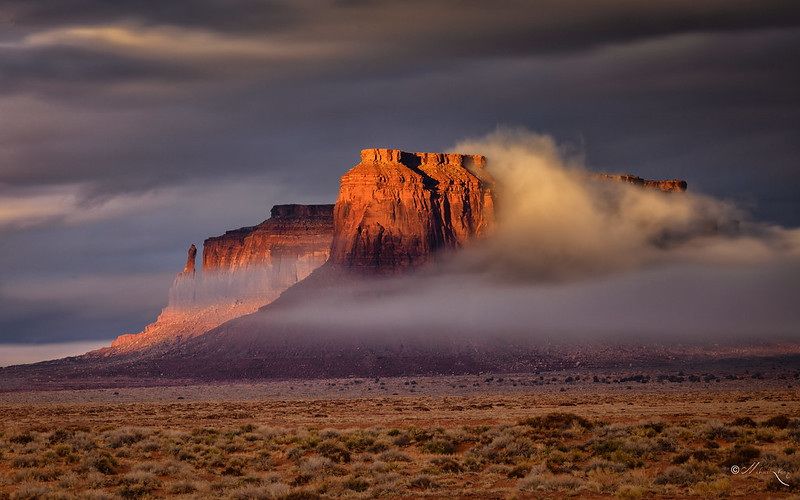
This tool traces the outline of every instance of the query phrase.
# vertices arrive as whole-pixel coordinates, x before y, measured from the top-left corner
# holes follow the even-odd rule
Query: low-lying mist
[[[691,180],[686,193],[665,193],[652,189],[644,189],[625,183],[588,178],[580,157],[571,157],[549,137],[518,130],[494,132],[485,138],[461,143],[454,149],[468,153],[482,152],[488,157],[487,168],[496,180],[497,216],[496,229],[492,237],[459,255],[459,261],[477,270],[484,270],[501,277],[532,282],[547,280],[584,279],[602,273],[610,273],[676,262],[734,265],[756,264],[782,257],[800,258],[800,231],[771,227],[749,221],[746,214],[728,202],[691,192]]]
[[[320,294],[273,313],[272,317],[335,331],[382,332],[442,332],[481,336],[520,335],[532,340],[640,340],[664,342],[744,340],[798,342],[800,336],[800,230],[765,225],[749,219],[746,213],[728,202],[690,191],[683,193],[665,193],[628,184],[588,178],[579,156],[570,155],[551,138],[517,130],[506,130],[456,145],[455,152],[487,155],[487,168],[496,181],[496,225],[490,236],[450,255],[440,255],[436,264],[407,277],[362,282],[338,289],[335,294]]]

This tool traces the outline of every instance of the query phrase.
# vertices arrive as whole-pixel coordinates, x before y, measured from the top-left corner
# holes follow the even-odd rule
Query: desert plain
[[[0,397],[0,498],[228,498],[232,499],[309,498],[742,498],[798,498],[800,462],[800,394],[796,358],[788,357],[702,367],[599,370],[581,369],[541,373],[258,381],[204,384],[190,383],[152,387],[117,387],[76,390],[4,392]]]

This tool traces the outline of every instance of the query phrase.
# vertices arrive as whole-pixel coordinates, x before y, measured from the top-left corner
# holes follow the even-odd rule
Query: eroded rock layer
[[[334,216],[335,234],[331,252],[331,264],[350,269],[382,274],[392,273],[430,261],[436,250],[460,248],[471,238],[486,234],[494,220],[493,181],[484,169],[485,157],[458,154],[412,153],[387,149],[368,149],[361,152],[361,162],[343,176]]]

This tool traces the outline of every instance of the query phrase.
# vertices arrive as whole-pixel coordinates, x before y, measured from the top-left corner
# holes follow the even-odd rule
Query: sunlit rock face
[[[484,156],[432,153],[411,153],[387,149],[368,149],[361,152],[361,162],[343,176],[334,215],[335,235],[331,251],[331,264],[353,270],[384,274],[394,273],[429,262],[437,250],[459,248],[472,238],[485,235],[494,222],[493,182],[484,168]]]
[[[111,352],[116,353],[132,351],[160,343],[171,343],[198,335],[230,319],[251,313],[278,297],[280,293],[307,276],[328,259],[333,233],[333,205],[280,205],[273,207],[270,218],[259,225],[226,232],[224,235],[207,239],[204,243],[202,276],[197,275],[194,268],[196,248],[191,246],[184,271],[177,275],[169,294],[169,303],[156,321],[139,334],[123,335],[113,342]]]

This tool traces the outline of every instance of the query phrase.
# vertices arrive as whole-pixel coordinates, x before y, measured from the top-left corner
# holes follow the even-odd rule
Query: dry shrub
[[[65,442],[75,434],[74,430],[60,428],[53,431],[50,435],[47,440],[51,446],[56,444]]]
[[[296,461],[302,458],[303,457],[303,453],[301,449],[294,447],[292,447],[285,451],[285,457],[289,460]]]
[[[646,492],[646,489],[640,486],[624,485],[617,490],[616,497],[621,500],[636,500],[642,498]]]
[[[419,474],[410,480],[409,485],[413,488],[430,489],[438,487],[437,483],[429,476],[425,474]]]
[[[144,439],[148,434],[148,432],[142,429],[129,427],[124,427],[117,429],[108,431],[103,434],[103,436],[108,446],[115,449],[118,448],[136,443]]]
[[[397,493],[395,492],[403,477],[397,473],[381,473],[375,475],[373,479],[373,490],[374,496],[391,496],[392,493]]]
[[[161,441],[157,438],[153,437],[149,437],[137,443],[136,448],[144,452],[150,452],[159,451],[161,448]]]
[[[115,473],[115,468],[118,464],[117,460],[106,451],[102,451],[98,452],[91,452],[85,456],[81,465],[84,467],[95,470],[106,475]]]
[[[571,427],[576,426],[588,430],[592,429],[594,424],[588,420],[575,414],[569,413],[558,413],[551,413],[541,417],[534,417],[522,420],[518,424],[529,426],[536,429],[545,430],[565,430]]]
[[[351,462],[351,452],[341,442],[331,439],[322,442],[317,446],[316,451],[322,456],[336,463],[342,464]]]
[[[51,491],[44,497],[47,500],[76,500],[77,497],[73,494],[69,492],[61,491]]]
[[[134,471],[123,476],[120,480],[120,485],[116,492],[123,498],[140,498],[150,494],[154,489],[160,485],[160,482],[154,474],[144,471]]]
[[[76,488],[83,485],[83,481],[78,475],[73,472],[70,472],[65,474],[60,477],[57,483],[58,487],[64,489],[71,489]]]
[[[233,458],[223,470],[222,473],[223,475],[238,476],[243,476],[246,465],[244,461],[240,458]]]
[[[737,427],[756,427],[757,425],[753,419],[749,417],[738,417],[732,421],[729,425]]]
[[[526,438],[520,438],[516,439],[509,435],[505,434],[495,438],[487,445],[474,450],[477,455],[491,462],[498,463],[513,464],[520,460],[526,460],[536,453],[536,448],[532,441]]]
[[[359,430],[343,437],[343,441],[346,447],[351,451],[362,452],[375,443],[376,439],[374,432],[370,431],[363,431]]]
[[[289,494],[291,490],[289,486],[283,483],[271,483],[259,489],[265,496],[259,498],[273,499],[284,498]],[[253,497],[238,497],[243,500],[249,498],[255,498]]]
[[[436,457],[429,462],[443,472],[448,473],[458,473],[464,471],[462,466],[457,459],[452,458],[448,457]]]
[[[82,500],[117,500],[119,497],[116,495],[100,490],[88,490],[81,493],[79,497]]]
[[[387,472],[391,469],[388,463],[381,460],[375,460],[369,467],[369,471],[380,473]]]
[[[368,451],[372,453],[380,453],[392,449],[395,445],[394,441],[384,438],[380,438],[375,441],[372,445],[368,447]]]
[[[194,493],[201,489],[202,483],[196,481],[188,480],[179,480],[168,484],[167,491],[171,494],[189,494]]]
[[[259,471],[265,471],[270,470],[273,466],[273,460],[271,454],[267,451],[261,450],[249,461],[254,470]]]
[[[692,489],[694,493],[704,498],[727,496],[732,490],[732,486],[729,479],[726,476],[717,480],[708,482],[702,481],[695,484]]]
[[[24,445],[32,442],[36,439],[30,432],[24,432],[22,433],[13,434],[8,437],[8,441],[11,443]]]
[[[507,474],[508,478],[524,478],[530,471],[532,467],[522,464],[524,465],[518,465],[509,470]]]
[[[298,467],[301,474],[308,475],[314,477],[317,473],[328,474],[332,473],[336,470],[334,464],[331,459],[323,456],[311,456],[302,460]]]
[[[718,439],[723,439],[729,442],[732,441],[741,434],[739,430],[733,429],[719,421],[713,420],[708,422],[699,429],[698,437],[703,440],[710,441]]]
[[[644,439],[630,440],[626,440],[622,445],[622,450],[629,453],[638,458],[651,458],[661,451],[661,448],[657,442],[651,439],[645,438]]]
[[[36,469],[29,471],[32,479],[43,482],[50,482],[55,480],[60,477],[63,472],[60,468],[53,466],[49,466],[42,469]]]
[[[283,497],[282,496],[282,500],[317,500],[321,497],[319,495],[311,491],[300,489],[298,490],[294,490],[289,493]]]
[[[95,440],[89,433],[80,431],[75,433],[69,438],[67,442],[74,450],[81,451],[88,451],[93,450],[96,446]]]
[[[350,476],[345,479],[345,481],[341,484],[346,489],[358,492],[364,492],[369,488],[370,484],[366,479],[360,477]]]
[[[278,496],[271,496],[266,489],[252,485],[246,485],[235,489],[230,492],[227,498],[231,500],[268,500],[274,498],[280,498],[289,492],[289,487],[285,485],[281,485],[285,488]]]
[[[736,444],[729,450],[723,463],[726,467],[730,467],[734,465],[738,465],[744,467],[748,465],[760,456],[760,450],[752,445],[746,444],[744,445]]]
[[[381,453],[378,457],[379,460],[387,462],[410,462],[411,458],[406,454],[397,450],[388,450],[385,452]]]
[[[699,481],[700,478],[691,469],[684,465],[685,466],[673,466],[669,467],[663,472],[657,474],[653,481],[655,484],[662,485],[670,484],[684,487],[692,485]]]
[[[193,468],[185,463],[172,460],[157,462],[144,462],[138,463],[133,467],[133,471],[140,472],[148,472],[159,476],[176,477],[180,475],[189,475],[193,470]]]
[[[602,468],[596,468],[589,471],[586,475],[590,482],[589,487],[594,491],[601,493],[610,493],[615,491],[620,480],[620,476]]]
[[[779,429],[786,429],[790,424],[790,420],[788,416],[780,414],[772,417],[761,423],[762,426],[769,427],[775,427]]]
[[[84,485],[89,487],[91,489],[97,489],[106,486],[110,482],[108,478],[103,474],[99,472],[95,471],[91,471],[86,474],[84,481]]]
[[[319,430],[319,437],[323,440],[333,439],[337,439],[341,436],[341,432],[336,429],[327,428]]]
[[[585,480],[568,474],[553,474],[545,470],[541,467],[535,467],[525,478],[521,480],[518,486],[519,490],[528,491],[540,490],[549,491],[578,491],[586,488],[587,484]]]
[[[455,449],[452,443],[448,441],[441,439],[434,439],[422,445],[422,450],[428,453],[435,454],[450,455],[454,453]]]
[[[44,499],[50,489],[47,486],[39,483],[30,482],[26,482],[17,487],[10,495],[10,500],[29,500]]]
[[[487,467],[484,472],[487,474],[493,474],[508,475],[511,468],[505,465],[499,464],[492,464]]]
[[[13,458],[11,462],[12,467],[19,468],[31,468],[39,466],[39,461],[38,457],[30,455],[23,455]]]
[[[628,469],[624,464],[612,462],[601,459],[593,459],[585,466],[584,470],[587,474],[593,471],[598,471],[606,474],[611,473],[621,473]]]

